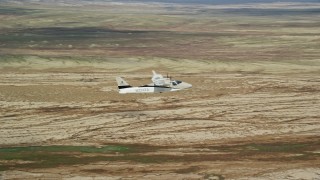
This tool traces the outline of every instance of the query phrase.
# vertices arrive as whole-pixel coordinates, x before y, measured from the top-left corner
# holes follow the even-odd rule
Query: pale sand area
[[[264,175],[259,177],[249,178],[247,177],[242,179],[259,180],[279,179],[294,180],[299,180],[303,179],[310,180],[315,180],[319,179],[320,173],[320,168],[308,168],[304,169],[295,169],[289,170],[282,172],[268,173]],[[120,176],[107,175],[101,176],[88,176],[79,174],[78,176],[70,176],[68,172],[63,172],[62,173],[60,169],[60,175],[58,175],[52,170],[53,173],[47,173],[45,176],[41,173],[32,173],[17,171],[13,171],[7,172],[3,174],[3,178],[12,177],[19,179],[24,179],[26,178],[31,179],[36,178],[40,179],[45,178],[61,178],[70,180],[81,179],[90,179],[88,180],[95,179],[120,179],[124,177]],[[205,179],[203,175],[199,174],[200,175],[186,174],[178,174],[170,173],[166,174],[157,173],[150,175],[136,174],[133,178],[146,179],[158,179],[160,180],[169,178],[180,179]],[[100,164],[100,166],[105,166],[111,169],[115,166],[118,168],[120,164]],[[219,179],[219,176],[215,175],[211,175],[206,177],[208,179]],[[181,166],[181,164],[172,164],[172,169],[175,169],[176,166]],[[154,167],[154,169],[161,170],[161,167]],[[136,169],[145,168],[141,166]],[[232,179],[239,179],[237,178],[229,178]],[[133,177],[128,176],[129,179]],[[127,167],[121,167],[124,168],[129,168]]]
[[[127,66],[121,70],[115,68],[110,61],[108,65],[90,64],[79,64],[74,68],[74,64],[62,69],[63,64],[50,65],[54,68],[46,69],[40,60],[37,66],[24,64],[17,69],[16,64],[9,63],[3,66],[0,76],[0,146],[69,145],[90,145],[99,146],[107,144],[145,144],[153,146],[172,146],[170,149],[154,152],[150,154],[183,156],[200,154],[205,157],[219,154],[228,157],[230,152],[219,152],[204,148],[198,149],[194,146],[204,146],[250,143],[301,142],[319,137],[320,127],[320,85],[319,66],[309,64],[285,66],[280,63],[268,62],[259,66],[255,63],[244,65],[223,63],[216,66],[217,62],[205,65],[191,60],[186,61],[183,67],[179,66],[179,61],[166,61],[171,63],[169,67],[160,66],[153,68],[155,64],[148,64],[140,67],[143,62],[136,60],[136,64]],[[106,177],[114,179],[121,177],[144,179],[200,179],[206,177],[219,178],[214,174],[221,174],[229,179],[250,178],[316,179],[319,175],[319,158],[290,162],[273,160],[260,162],[259,158],[250,157],[244,165],[242,160],[210,161],[203,160],[191,163],[185,162],[158,164],[149,164],[126,162],[104,162],[50,169],[16,170],[1,172],[1,177],[5,179],[20,178],[39,178],[102,179]],[[193,84],[193,88],[185,91],[171,93],[122,95],[118,94],[114,76],[122,75],[133,85],[140,85],[150,82],[151,68],[165,74],[169,71],[173,77]],[[186,174],[185,172],[187,168],[199,168]],[[186,168],[182,173],[176,169]],[[274,70],[273,65],[283,70]],[[189,73],[184,70],[193,67]],[[300,156],[292,153],[290,156]],[[96,169],[100,173],[93,173]]]

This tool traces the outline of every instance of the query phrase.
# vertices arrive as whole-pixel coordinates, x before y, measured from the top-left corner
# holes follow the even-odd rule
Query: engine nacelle
[[[171,82],[170,78],[165,78],[160,74],[156,74],[153,70],[153,76],[151,80],[152,80],[155,86],[165,86],[169,87],[171,86]]]
[[[171,86],[171,82],[170,79],[164,78],[163,79],[159,79],[154,81],[154,84],[157,86],[169,86],[167,87]]]

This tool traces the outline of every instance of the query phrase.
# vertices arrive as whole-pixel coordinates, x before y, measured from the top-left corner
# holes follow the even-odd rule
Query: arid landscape
[[[125,3],[109,1],[62,1],[0,1],[0,179],[220,179],[320,179],[320,3],[274,3],[206,5],[135,2]],[[152,70],[192,84],[193,88],[176,92],[153,94],[119,94],[115,77],[122,76],[133,86],[143,85],[151,82]]]

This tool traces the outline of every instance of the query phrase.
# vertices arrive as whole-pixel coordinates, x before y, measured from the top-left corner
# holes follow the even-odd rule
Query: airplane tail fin
[[[124,79],[120,77],[116,77],[117,85],[118,83],[118,88],[121,89],[132,87],[132,86],[129,85]]]

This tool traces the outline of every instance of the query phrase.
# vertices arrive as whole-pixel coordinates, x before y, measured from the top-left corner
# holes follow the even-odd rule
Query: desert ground
[[[209,6],[181,5],[154,3],[140,3],[84,2],[75,5],[73,1],[59,1],[52,3],[39,2],[3,1],[0,7],[0,179],[320,179],[320,12],[320,3],[283,3]],[[123,76],[133,87],[150,83],[152,70],[192,84],[193,88],[182,91],[154,94],[118,94],[115,76]]]

